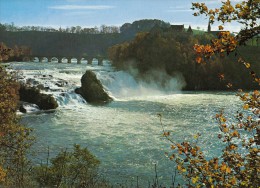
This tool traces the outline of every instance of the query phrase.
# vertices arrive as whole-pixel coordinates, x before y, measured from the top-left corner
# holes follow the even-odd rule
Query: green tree
[[[128,70],[131,67],[137,68],[139,73],[138,78],[145,79],[146,75],[155,70],[165,71],[169,76],[173,76],[177,73],[181,73],[184,77],[186,82],[186,90],[225,90],[227,89],[224,84],[220,83],[218,77],[219,73],[223,73],[227,75],[226,79],[235,80],[232,85],[236,88],[240,88],[247,89],[256,88],[256,84],[252,83],[250,78],[246,76],[248,73],[243,68],[243,64],[236,65],[234,55],[227,57],[212,56],[209,60],[211,63],[199,65],[195,62],[195,53],[192,49],[195,44],[202,44],[199,46],[205,45],[214,39],[214,35],[206,33],[202,35],[191,35],[185,31],[177,33],[169,29],[156,28],[149,33],[138,33],[133,41],[127,42],[113,46],[108,50],[108,54],[114,66]],[[242,51],[250,51],[246,48]],[[258,63],[252,63],[253,67]],[[257,51],[255,48],[251,51]],[[150,75],[150,79],[154,76]],[[232,63],[227,63],[229,61]]]
[[[55,158],[51,159],[51,165],[42,165],[35,169],[35,177],[40,186],[47,186],[54,187],[52,186],[63,187],[95,187],[97,182],[98,175],[97,172],[97,168],[100,163],[98,159],[87,150],[87,148],[82,148],[78,145],[74,145],[74,149],[70,152],[65,150],[60,152]]]

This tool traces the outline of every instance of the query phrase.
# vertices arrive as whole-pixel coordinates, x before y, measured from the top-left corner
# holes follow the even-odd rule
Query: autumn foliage
[[[15,73],[8,73],[3,65],[0,65],[0,187],[13,187],[17,188],[28,187],[76,187],[110,187],[106,180],[100,179],[97,173],[98,166],[100,163],[98,159],[87,150],[87,148],[82,148],[78,145],[75,145],[73,152],[65,151],[60,152],[55,158],[51,159],[51,165],[45,164],[41,164],[41,166],[36,166],[30,163],[29,156],[33,158],[31,147],[35,139],[31,134],[32,130],[20,124],[17,112],[19,101],[19,90],[20,86],[15,77]],[[0,46],[0,62],[8,60],[16,50],[9,48],[2,43]]]
[[[203,45],[197,44],[193,47],[197,55],[196,59],[197,63],[204,63],[214,55],[216,54],[220,54],[220,56],[228,55],[232,52],[239,56],[239,48],[241,45],[245,45],[247,41],[260,34],[259,18],[260,6],[260,2],[256,0],[243,1],[234,5],[232,4],[230,0],[222,2],[222,6],[218,9],[210,9],[203,3],[192,3],[192,9],[199,11],[194,13],[194,17],[203,14],[209,17],[209,22],[212,24],[217,21],[221,23],[218,27],[220,31],[218,34],[218,38],[212,39],[210,44]],[[231,22],[237,22],[242,24],[243,28],[236,36],[232,35],[229,31],[224,31],[224,24]],[[260,85],[260,80],[258,76],[250,69],[251,67],[250,63],[245,61],[242,57],[239,57],[238,62],[243,64],[250,72],[253,77],[254,81]]]
[[[31,54],[31,49],[29,47],[23,46],[18,46],[16,45],[12,48],[8,47],[7,45],[2,42],[1,44],[0,42],[0,62],[4,62],[8,60],[9,61],[17,60],[21,60],[26,56],[30,56]]]
[[[14,80],[13,76],[5,71],[4,67],[0,66],[0,88],[1,86],[0,95],[0,133],[0,182],[8,186],[22,187],[25,183],[26,177],[28,174],[28,161],[26,155],[31,144],[33,139],[30,135],[31,130],[19,124],[18,120],[18,116],[16,114],[19,97],[18,91],[19,89],[19,84]]]
[[[194,142],[185,141],[181,143],[175,142],[174,137],[168,132],[164,130],[163,136],[171,143],[170,147],[173,152],[167,153],[169,159],[175,161],[179,172],[187,182],[183,187],[215,187],[219,188],[234,187],[260,187],[260,151],[259,147],[260,143],[260,92],[257,90],[250,92],[245,92],[238,90],[237,95],[244,104],[238,112],[234,116],[236,120],[226,117],[224,111],[222,111],[214,116],[218,123],[219,133],[217,137],[224,143],[224,147],[220,155],[209,159],[198,145],[201,134],[194,135]],[[217,20],[223,23],[230,22],[236,20],[245,25],[245,29],[240,32],[237,36],[233,36],[228,32],[220,32],[217,39],[212,40],[210,44],[202,45],[197,44],[193,47],[197,54],[196,63],[204,63],[215,54],[223,55],[238,50],[240,45],[254,36],[259,32],[259,27],[256,23],[257,16],[259,19],[259,1],[253,0],[243,2],[232,7],[230,0],[223,2],[221,9],[209,10],[204,3],[193,3],[193,8],[199,11],[193,15],[206,14],[212,23]],[[238,61],[244,64],[246,69],[250,69],[250,73],[254,82],[260,83],[259,79],[255,73],[250,67],[250,63],[239,57]],[[225,75],[220,73],[219,76],[223,81]],[[218,29],[223,30],[222,24]]]

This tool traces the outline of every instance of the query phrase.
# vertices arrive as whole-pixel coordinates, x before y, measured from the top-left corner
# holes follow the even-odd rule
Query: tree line
[[[98,34],[115,33],[119,33],[120,31],[120,27],[116,26],[110,26],[104,25],[104,24],[99,27],[95,26],[95,27],[88,28],[79,26],[73,26],[64,28],[60,27],[58,29],[56,28],[51,27],[35,26],[20,26],[22,27],[16,26],[13,22],[10,24],[7,23],[3,24],[0,23],[0,31],[21,32],[19,31],[29,31],[48,32],[59,32],[66,33],[85,34]]]
[[[134,36],[137,32],[144,31],[148,31],[156,25],[160,26],[161,27],[170,27],[170,24],[161,20],[153,19],[144,19],[136,21],[132,23],[126,23],[121,26],[110,26],[103,24],[99,27],[95,26],[96,27],[89,27],[73,26],[64,28],[60,27],[58,28],[39,26],[16,26],[13,22],[9,24],[10,23],[0,23],[0,32],[3,31],[17,32],[24,31],[29,31],[50,32],[58,32],[65,33],[86,34],[102,34],[117,33],[134,34]]]
[[[9,25],[10,28],[6,29],[0,29],[0,40],[10,47],[17,45],[23,46],[24,45],[29,46],[31,49],[32,55],[39,56],[51,56],[55,57],[60,56],[95,56],[99,55],[106,56],[106,52],[109,47],[113,45],[127,41],[132,40],[137,32],[149,31],[156,25],[164,27],[169,27],[169,24],[164,22],[160,20],[141,20],[130,23],[125,24],[120,28],[120,32],[116,31],[119,28],[110,27],[102,25],[100,31],[97,27],[95,28],[83,28],[85,34],[79,34],[82,32],[82,28],[80,26],[68,28],[64,32],[64,29],[60,28],[60,33],[57,29],[54,33],[49,27],[49,30],[44,30],[44,28],[39,27],[38,29],[33,26],[28,28],[26,31],[20,31],[13,25]]]

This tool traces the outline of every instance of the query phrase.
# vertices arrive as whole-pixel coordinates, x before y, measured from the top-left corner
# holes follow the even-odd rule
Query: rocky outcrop
[[[45,110],[55,109],[58,107],[58,103],[56,101],[53,97],[52,95],[51,95],[40,93],[40,91],[38,88],[34,87],[29,87],[25,85],[21,85],[19,92],[20,96],[20,100],[26,102],[36,104],[40,109]]]
[[[97,78],[95,74],[91,71],[87,70],[85,74],[82,76],[81,81],[81,88],[77,88],[75,91],[76,93],[81,95],[87,102],[92,103],[100,104],[105,103],[112,101],[112,99],[105,91],[101,83]]]
[[[24,102],[20,101],[19,106],[19,111],[23,113],[33,113],[38,112],[40,111],[39,107],[35,104],[27,103],[29,102]]]

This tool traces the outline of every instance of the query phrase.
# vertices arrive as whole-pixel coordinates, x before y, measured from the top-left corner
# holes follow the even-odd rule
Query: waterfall
[[[80,79],[86,70],[92,70],[97,76],[110,96],[115,100],[127,100],[131,98],[161,95],[169,94],[173,92],[181,90],[185,86],[185,82],[182,76],[177,74],[174,78],[161,71],[157,71],[150,72],[144,77],[145,81],[135,79],[133,71],[130,73],[123,71],[117,71],[108,63],[103,66],[76,64],[62,64],[32,63],[14,63],[10,66],[19,72],[19,81],[25,83],[28,85],[37,87],[44,93],[50,94],[54,96],[60,106],[83,104],[87,103],[82,97],[74,92],[76,88],[81,86]]]

